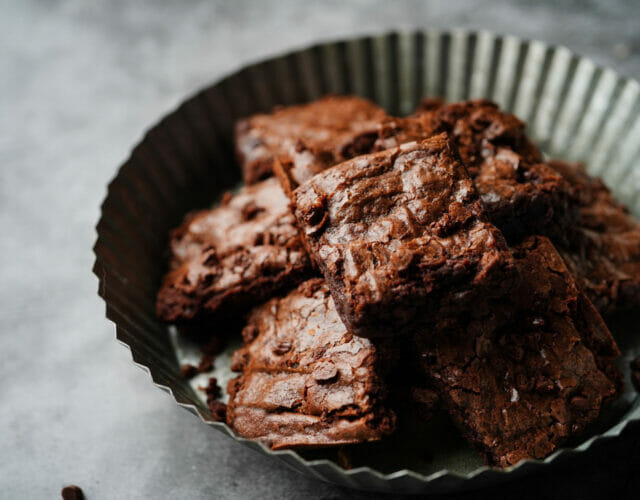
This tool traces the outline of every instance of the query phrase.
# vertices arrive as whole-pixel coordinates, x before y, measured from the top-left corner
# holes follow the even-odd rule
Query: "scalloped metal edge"
[[[381,482],[396,482],[405,478],[409,478],[425,485],[432,484],[437,480],[450,479],[460,484],[462,490],[474,485],[461,485],[467,482],[484,478],[506,478],[517,472],[529,469],[526,473],[538,470],[563,458],[584,453],[597,443],[606,442],[619,437],[631,423],[640,422],[640,403],[637,399],[629,411],[635,414],[626,416],[618,423],[600,435],[593,436],[584,442],[572,448],[560,448],[544,459],[526,459],[513,466],[501,469],[488,466],[481,466],[470,472],[464,473],[443,469],[428,475],[424,475],[409,469],[403,469],[390,473],[382,473],[370,467],[364,466],[346,470],[327,459],[306,460],[293,450],[272,450],[261,443],[238,436],[224,423],[211,420],[203,410],[192,403],[180,401],[169,386],[156,382],[150,368],[136,359],[136,353],[132,347],[121,339],[121,332],[125,330],[109,315],[105,301],[106,317],[116,325],[115,339],[129,351],[133,364],[145,372],[155,386],[169,394],[176,404],[198,417],[204,423],[247,447],[278,459],[289,467],[311,473],[313,477],[325,481],[333,481],[318,468],[327,468],[335,474],[347,478],[354,478],[360,476],[370,476]],[[487,30],[467,30],[458,28],[450,30],[427,30],[391,31],[375,34],[362,34],[355,38],[321,39],[312,44],[301,45],[285,51],[275,53],[268,57],[256,59],[234,69],[211,85],[222,82],[263,61],[281,58],[318,47],[357,40],[370,40],[383,39],[390,36],[409,36],[421,33],[426,36],[441,38],[445,35],[471,35],[491,37],[495,40],[511,39],[526,44],[537,43],[546,50],[564,50],[572,57],[591,62],[591,60],[578,55],[563,45],[555,45],[532,39],[525,39],[510,35],[500,35]],[[181,107],[183,103],[201,94],[204,88],[190,94],[178,105],[168,110],[158,122],[143,132],[136,145],[147,137],[148,132]],[[612,72],[621,83],[640,86],[640,82],[627,76],[621,75],[605,66],[593,63],[597,70]],[[103,286],[104,277],[99,274],[99,257],[97,254],[92,271],[98,279],[98,294],[104,301]],[[369,489],[360,478],[356,485],[349,481],[342,482],[342,486],[350,486],[362,489]],[[101,209],[112,190],[110,181]],[[96,225],[96,245],[100,236]],[[453,488],[448,487],[438,491],[449,491]],[[374,486],[372,490],[381,491]]]

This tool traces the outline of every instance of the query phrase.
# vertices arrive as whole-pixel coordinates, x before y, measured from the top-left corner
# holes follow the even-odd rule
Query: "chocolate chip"
[[[307,230],[312,232],[312,234],[320,230],[326,221],[327,220],[326,205],[326,195],[320,193],[313,201],[313,202],[304,207],[304,211],[303,215],[304,221],[308,226],[314,226]]]
[[[198,368],[195,366],[191,364],[186,364],[181,367],[181,372],[183,377],[190,379],[194,377],[198,372]]]
[[[83,492],[81,488],[75,485],[69,485],[62,488],[61,493],[63,500],[83,500],[84,496]]]
[[[208,250],[208,254],[203,262],[203,266],[211,267],[215,266],[219,263],[219,259],[215,249]]]
[[[365,154],[371,151],[371,149],[378,138],[378,133],[376,130],[375,132],[365,133],[356,137],[351,141],[342,147],[341,154],[344,159],[352,158],[361,154]]]
[[[253,324],[248,324],[243,328],[242,333],[242,337],[245,344],[251,343],[257,336],[259,332],[257,326]]]
[[[301,139],[299,139],[296,141],[295,148],[295,152],[298,153],[302,153],[306,148],[305,144],[304,143]]]
[[[264,233],[260,233],[259,231],[254,237],[253,244],[256,246],[260,246],[264,244]]]
[[[338,374],[338,370],[336,366],[333,362],[329,361],[319,363],[314,369],[313,372],[313,376],[316,381],[321,382],[327,382],[331,381],[336,378]]]
[[[575,409],[581,411],[585,411],[589,409],[589,403],[588,399],[583,396],[577,395],[571,398],[569,402],[570,406]]]
[[[202,278],[202,286],[206,288],[213,284],[217,277],[218,277],[218,273],[213,272],[215,273],[206,273]]]
[[[251,220],[256,217],[258,213],[264,211],[264,208],[258,206],[252,201],[250,201],[242,207],[241,214],[244,220]]]
[[[283,355],[290,351],[292,347],[292,345],[290,341],[280,341],[274,346],[272,350],[274,354],[279,355]]]

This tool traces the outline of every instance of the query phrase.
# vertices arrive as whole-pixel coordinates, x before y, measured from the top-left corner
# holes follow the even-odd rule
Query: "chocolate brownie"
[[[308,277],[310,263],[288,207],[288,200],[276,179],[272,178],[251,186],[242,188],[237,194],[225,196],[221,205],[213,209],[201,211],[189,215],[182,226],[173,231],[170,244],[171,256],[170,271],[165,277],[158,294],[156,307],[158,316],[166,321],[179,322],[203,315],[230,314],[247,309],[279,292],[296,285]]]
[[[522,277],[522,283],[508,299],[478,301],[475,306],[454,316],[442,317],[433,329],[413,335],[424,367],[456,424],[473,444],[486,454],[489,463],[501,466],[510,466],[525,458],[544,458],[568,438],[577,435],[598,417],[603,407],[615,398],[621,388],[621,375],[614,362],[619,351],[604,322],[589,300],[581,293],[553,245],[546,237],[533,236],[512,250]]]
[[[568,242],[558,242],[558,248],[579,285],[602,314],[616,311],[640,308],[640,223],[614,197],[602,181],[589,175],[581,164],[552,160],[549,165],[563,175],[570,185],[573,203],[578,207],[579,215],[577,224],[569,232]]]
[[[490,220],[498,227],[509,241],[516,242],[528,234],[562,234],[565,227],[573,221],[573,212],[569,209],[566,183],[560,175],[543,163],[542,156],[525,134],[525,125],[514,115],[504,112],[494,103],[484,100],[478,100],[447,104],[440,100],[427,100],[414,115],[404,119],[390,119],[380,128],[380,136],[373,149],[379,150],[395,146],[402,143],[421,139],[446,131],[456,144],[463,160],[487,208]]]
[[[501,295],[512,287],[518,276],[502,234],[487,220],[483,205],[452,144],[444,133],[419,143],[408,143],[396,148],[358,157],[321,172],[294,191],[292,201],[295,215],[308,249],[327,281],[341,318],[352,333],[366,337],[405,334],[434,313],[473,299],[474,294]]]
[[[322,279],[315,278],[303,283],[284,298],[275,298],[251,311],[243,335],[246,345],[233,355],[232,369],[243,373],[228,384],[230,398],[227,410],[227,422],[239,435],[260,441],[274,449],[294,447],[316,447],[375,441],[395,430],[395,414],[384,406],[386,391],[383,378],[395,359],[393,349],[349,333],[338,316],[328,289]]]
[[[326,167],[370,150],[377,137],[377,126],[388,117],[382,109],[370,101],[354,96],[328,96],[307,104],[277,109],[271,113],[254,115],[238,122],[235,131],[236,154],[242,170],[245,183],[251,184],[271,175],[275,160],[279,158],[287,174],[283,177],[285,189],[289,182],[300,183]]]

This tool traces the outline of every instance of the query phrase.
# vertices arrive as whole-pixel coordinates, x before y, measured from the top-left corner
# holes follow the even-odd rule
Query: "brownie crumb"
[[[224,422],[226,419],[226,413],[227,405],[219,401],[218,400],[222,393],[220,386],[218,385],[216,377],[210,377],[207,387],[199,387],[199,389],[205,392],[207,396],[207,404],[213,418],[217,421]]]
[[[197,367],[192,364],[186,364],[181,367],[181,372],[183,377],[190,379],[197,375],[199,371],[198,367]]]
[[[640,392],[640,355],[638,355],[630,362],[631,374],[631,379],[636,391]]]
[[[63,500],[82,500],[85,498],[83,492],[81,488],[75,485],[69,485],[62,488],[61,493]]]
[[[221,396],[221,388],[218,386],[216,377],[210,377],[208,385],[205,387],[200,387],[198,388],[207,394],[207,398],[216,399]]]
[[[208,407],[214,419],[219,422],[225,422],[226,420],[227,405],[214,399],[212,400],[208,400]]]

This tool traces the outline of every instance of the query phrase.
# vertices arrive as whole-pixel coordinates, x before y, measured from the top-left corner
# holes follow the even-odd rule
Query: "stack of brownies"
[[[181,324],[247,315],[243,332],[244,346],[234,354],[232,368],[240,375],[229,383],[226,423],[238,433],[274,448],[334,446],[380,440],[396,430],[398,408],[409,400],[425,421],[436,407],[446,411],[466,438],[483,453],[490,464],[506,467],[526,458],[544,458],[565,440],[582,432],[622,390],[621,375],[614,362],[620,353],[601,315],[640,306],[640,226],[600,181],[590,177],[580,165],[546,160],[524,133],[524,123],[486,100],[452,103],[425,99],[411,117],[394,118],[373,103],[354,96],[329,96],[314,102],[249,117],[237,123],[235,141],[245,185],[234,194],[227,193],[216,208],[190,214],[171,236],[171,265],[158,294],[157,313],[164,320]]]

